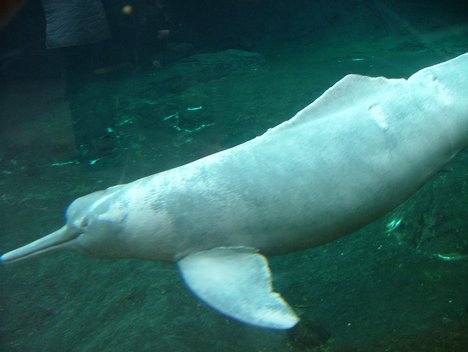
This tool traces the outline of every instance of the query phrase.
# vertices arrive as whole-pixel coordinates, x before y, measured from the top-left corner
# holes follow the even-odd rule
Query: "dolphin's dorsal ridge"
[[[185,282],[193,292],[210,306],[227,315],[243,322],[257,326],[278,329],[288,329],[294,326],[299,319],[292,309],[278,293],[272,291],[271,274],[266,258],[254,249],[243,247],[220,247],[191,254],[180,260],[178,264]]]

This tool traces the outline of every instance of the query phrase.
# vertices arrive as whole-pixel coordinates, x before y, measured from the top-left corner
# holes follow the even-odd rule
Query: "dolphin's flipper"
[[[266,258],[253,249],[242,247],[220,247],[209,250],[193,253],[177,262],[186,283],[193,292],[210,306],[227,315],[243,322],[258,326],[276,329],[288,329],[294,326],[299,319],[292,309],[278,293],[272,291],[271,274]]]

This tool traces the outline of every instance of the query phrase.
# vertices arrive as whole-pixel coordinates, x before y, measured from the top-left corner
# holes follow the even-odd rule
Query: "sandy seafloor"
[[[54,153],[54,142],[71,138],[66,121],[66,102],[47,98],[60,95],[60,82],[24,82],[16,92],[17,101],[8,98],[8,90],[2,95],[3,117],[16,116],[0,134],[22,152],[3,151],[0,181],[0,252],[8,251],[48,233],[62,225],[65,207],[76,197],[114,184],[128,181],[194,160],[207,154],[242,142],[291,117],[344,75],[350,73],[406,77],[422,68],[448,59],[468,51],[467,31],[447,37],[424,35],[430,50],[413,45],[417,38],[400,36],[348,43],[336,38],[326,38],[322,41],[293,44],[286,49],[269,47],[262,50],[267,62],[264,70],[248,72],[193,85],[181,97],[181,107],[202,105],[207,115],[212,108],[214,125],[190,136],[184,136],[139,128],[141,144],[127,150],[125,158],[106,157],[91,166],[82,164],[51,167],[54,158],[36,153]],[[356,233],[326,246],[270,259],[275,287],[296,310],[303,320],[319,323],[333,337],[317,351],[468,351],[468,261],[460,249],[466,250],[468,190],[467,185],[468,155],[465,150],[414,197],[387,216]],[[312,349],[292,342],[288,333],[247,326],[220,315],[195,298],[184,286],[175,264],[132,260],[96,260],[73,253],[61,253],[1,267],[0,348],[4,352],[51,351],[299,351]],[[387,226],[393,219],[403,219],[398,229],[389,232]],[[454,260],[442,260],[437,254],[459,255]],[[438,238],[438,245],[426,245],[432,238]],[[445,233],[462,235],[444,239]],[[27,96],[27,105],[20,97]]]

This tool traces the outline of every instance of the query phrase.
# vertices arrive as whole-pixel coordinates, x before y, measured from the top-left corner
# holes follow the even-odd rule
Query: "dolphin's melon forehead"
[[[84,196],[78,198],[71,203],[67,209],[66,214],[67,219],[70,219],[83,216],[88,213],[96,210],[99,206],[103,204],[111,197],[116,193],[121,186],[119,185],[108,188],[104,190],[97,191]]]

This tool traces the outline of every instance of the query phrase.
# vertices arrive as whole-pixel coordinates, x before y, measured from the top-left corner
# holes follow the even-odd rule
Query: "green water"
[[[69,95],[64,94],[68,83],[60,72],[45,72],[51,68],[22,54],[2,71],[0,110],[0,250],[1,254],[46,234],[62,225],[64,209],[73,199],[90,192],[175,167],[249,140],[294,115],[348,72],[373,76],[406,77],[422,68],[449,59],[468,51],[468,25],[456,4],[449,3],[442,14],[429,6],[407,6],[395,1],[378,10],[379,18],[368,18],[376,11],[374,2],[334,3],[330,6],[300,11],[299,2],[289,8],[278,2],[269,2],[270,11],[260,10],[261,1],[254,1],[250,12],[243,13],[245,3],[227,6],[233,16],[221,21],[227,10],[210,7],[215,17],[195,13],[189,22],[187,13],[190,2],[177,1],[171,11],[179,14],[182,22],[199,30],[184,38],[194,47],[179,57],[158,47],[141,49],[139,61],[119,59],[107,66],[110,70],[96,74]],[[270,259],[275,287],[302,317],[301,327],[291,332],[266,330],[245,325],[217,313],[194,297],[185,287],[174,264],[128,260],[96,260],[73,253],[61,253],[1,267],[0,344],[1,351],[421,351],[462,351],[468,348],[468,226],[466,209],[468,204],[468,155],[466,149],[409,201],[359,232],[321,247]],[[8,28],[2,35],[5,51],[14,41]],[[76,146],[81,132],[91,144],[83,151]],[[34,7],[12,21],[26,21],[22,16],[39,16]],[[325,21],[320,27],[308,26],[308,18]],[[147,57],[160,59],[163,67],[153,67]],[[262,20],[253,21],[257,11]],[[34,73],[26,68],[36,65]]]

